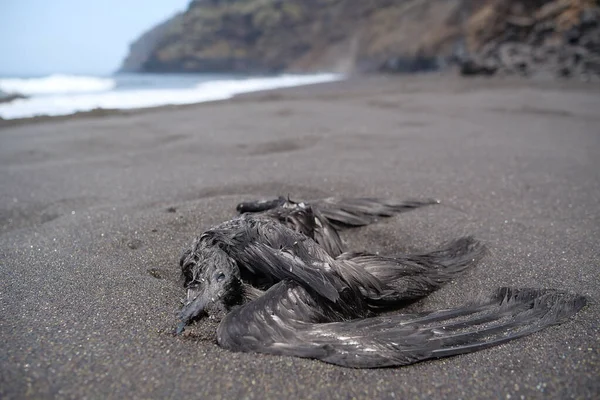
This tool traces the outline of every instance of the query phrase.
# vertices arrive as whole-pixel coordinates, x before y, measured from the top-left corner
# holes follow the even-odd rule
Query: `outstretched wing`
[[[425,360],[467,353],[491,347],[538,331],[546,327],[563,322],[576,313],[587,303],[583,296],[550,290],[500,288],[487,299],[459,308],[426,313],[398,315],[353,320],[344,322],[326,300],[314,297],[302,287],[287,281],[275,285],[262,297],[228,314],[218,328],[218,341],[221,346],[233,351],[250,351],[271,354],[313,358],[346,367],[369,368],[406,365]]]

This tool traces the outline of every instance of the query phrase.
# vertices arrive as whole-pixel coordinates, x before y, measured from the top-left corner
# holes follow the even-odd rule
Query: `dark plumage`
[[[180,315],[179,333],[193,320],[207,314],[221,320],[217,334],[218,345],[234,351],[246,351],[314,358],[343,366],[365,368],[404,365],[424,360],[475,351],[511,340],[563,321],[577,312],[585,303],[585,298],[561,292],[530,289],[499,289],[491,297],[457,309],[417,314],[400,314],[380,316],[381,312],[396,309],[407,302],[426,296],[479,260],[486,250],[480,243],[469,237],[452,242],[442,249],[426,254],[385,257],[360,253],[343,253],[335,257],[299,229],[291,229],[272,216],[245,214],[204,232],[181,257],[180,263],[188,292],[187,301]]]
[[[538,331],[546,327],[560,323],[573,315],[585,305],[585,297],[549,290],[500,288],[488,297],[472,304],[454,309],[414,314],[399,314],[361,319],[349,319],[345,312],[339,311],[346,305],[327,303],[313,294],[310,290],[287,279],[275,285],[262,297],[230,312],[218,327],[217,340],[222,347],[235,351],[247,351],[312,358],[346,367],[369,368],[406,365],[425,360],[467,353],[491,347]]]
[[[390,217],[396,214],[435,204],[440,204],[438,200],[431,199],[421,200],[396,201],[374,198],[344,198],[340,199],[330,198],[297,202],[280,196],[278,199],[243,202],[238,204],[236,208],[239,213],[259,213],[264,217],[273,219],[313,239],[325,249],[331,256],[337,256],[343,252],[343,245],[338,231],[350,228],[364,226],[375,222],[380,218]]]

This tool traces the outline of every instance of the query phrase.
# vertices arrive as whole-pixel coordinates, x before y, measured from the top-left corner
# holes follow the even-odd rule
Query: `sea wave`
[[[73,75],[55,74],[44,77],[34,78],[6,78],[0,79],[0,90],[10,93],[18,93],[28,95],[83,93],[105,92],[111,90],[115,87],[115,80],[111,78],[106,78],[89,76]]]
[[[167,105],[174,105],[187,104],[228,99],[237,94],[256,91],[328,82],[342,79],[342,76],[334,74],[303,75],[285,75],[277,77],[217,80],[199,83],[195,87],[179,89],[120,90],[97,93],[58,95],[52,95],[19,99],[7,104],[0,104],[0,117],[5,119],[24,118],[45,115],[51,116],[66,115],[82,111],[88,111],[96,109],[126,109],[143,108]]]

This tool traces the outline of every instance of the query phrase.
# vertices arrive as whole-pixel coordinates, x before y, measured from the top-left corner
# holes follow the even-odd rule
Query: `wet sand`
[[[247,95],[225,102],[131,112],[5,123],[0,129],[0,221],[1,371],[0,398],[13,398],[333,398],[594,398],[600,394],[600,307],[600,86],[429,78],[372,77],[344,82]],[[418,210],[343,235],[349,248],[387,253],[431,249],[459,235],[474,234],[488,245],[492,253],[476,268],[410,309],[437,309],[457,305],[499,286],[559,288],[589,296],[589,305],[567,323],[486,351],[398,368],[371,370],[344,369],[313,360],[226,352],[214,343],[214,325],[206,323],[180,338],[170,335],[183,289],[179,286],[178,261],[180,250],[204,229],[233,216],[236,202],[281,194],[299,198],[334,195],[409,198],[436,197],[443,204]]]

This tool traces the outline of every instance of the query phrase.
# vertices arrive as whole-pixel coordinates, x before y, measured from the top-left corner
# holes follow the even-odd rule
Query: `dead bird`
[[[335,302],[351,288],[358,289],[354,296],[360,296],[369,309],[389,308],[427,295],[482,258],[485,253],[485,246],[471,237],[462,238],[451,243],[444,248],[430,253],[390,257],[354,252],[343,253],[334,258],[312,239],[269,218],[264,218],[258,215],[246,214],[240,217],[223,223],[205,232],[193,242],[191,247],[184,252],[180,260],[184,286],[188,288],[188,306],[193,309],[189,302],[197,297],[198,290],[211,285],[214,279],[210,271],[214,270],[217,282],[224,276],[216,273],[222,270],[238,270],[235,274],[240,280],[257,289],[265,290],[285,279],[291,279],[331,301]],[[229,295],[230,290],[217,293],[216,299]],[[182,320],[186,323],[198,313],[193,312]],[[235,289],[243,289],[238,284]]]
[[[313,240],[269,218],[246,214],[204,232],[183,255],[180,263],[188,291],[188,299],[180,315],[179,333],[193,320],[208,315],[221,321],[217,330],[217,342],[221,347],[234,351],[255,352],[312,358],[347,367],[368,368],[405,365],[425,360],[477,351],[521,337],[566,320],[582,308],[587,301],[582,296],[551,290],[501,288],[488,297],[459,308],[414,314],[380,314],[398,308],[408,301],[426,296],[479,260],[485,252],[484,246],[473,238],[461,238],[432,253],[386,257],[361,253],[344,253],[334,258]]]
[[[330,198],[307,201],[296,201],[281,196],[276,199],[251,201],[239,203],[235,209],[240,213],[259,213],[265,217],[271,218],[313,239],[325,249],[331,256],[337,256],[343,252],[343,244],[338,232],[345,229],[363,226],[376,222],[380,218],[385,218],[422,207],[440,203],[434,199],[398,201],[375,198]]]

